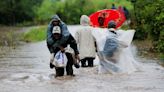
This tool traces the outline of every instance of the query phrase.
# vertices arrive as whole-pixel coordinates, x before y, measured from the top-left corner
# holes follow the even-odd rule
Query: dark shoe
[[[52,63],[50,63],[50,67],[51,69],[55,67]]]
[[[80,68],[80,66],[77,62],[75,65],[74,63],[75,68]]]

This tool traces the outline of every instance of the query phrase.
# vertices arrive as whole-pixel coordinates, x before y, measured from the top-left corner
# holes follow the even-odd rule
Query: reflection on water
[[[19,92],[103,92],[101,91],[108,92],[163,92],[164,88],[164,69],[157,64],[152,60],[140,59],[136,59],[141,62],[142,62],[143,69],[141,71],[128,75],[124,74],[122,75],[98,74],[97,72],[98,66],[98,62],[96,61],[95,60],[96,64],[94,68],[82,68],[78,69],[74,68],[76,76],[74,77],[66,76],[60,77],[55,79],[54,76],[55,73],[53,69],[49,69],[49,53],[44,40],[43,42],[33,43],[18,47],[14,50],[8,53],[4,58],[0,58],[0,92],[14,92],[12,91]],[[75,29],[80,27],[76,26],[69,26],[69,28],[73,34],[75,33]]]

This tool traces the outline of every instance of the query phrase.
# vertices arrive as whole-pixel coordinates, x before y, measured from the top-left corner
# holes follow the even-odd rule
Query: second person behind
[[[75,38],[77,42],[79,49],[80,54],[78,55],[80,55],[81,63],[81,67],[87,67],[87,66],[91,67],[95,66],[94,65],[93,59],[94,60],[96,56],[96,48],[95,41],[92,35],[92,31],[93,29],[90,25],[90,20],[88,16],[84,15],[82,15],[80,19],[81,28],[77,30],[77,32],[75,34]],[[88,61],[88,65],[86,65],[86,61]]]

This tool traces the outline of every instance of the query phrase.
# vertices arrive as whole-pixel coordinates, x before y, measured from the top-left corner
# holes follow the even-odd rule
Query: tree
[[[163,4],[164,6],[164,1],[162,0],[137,0],[136,5],[136,9],[135,13],[136,11],[137,26],[136,28],[137,32],[136,37],[139,39],[148,39],[153,41],[154,47],[155,47],[157,51],[162,52],[164,52],[164,35],[163,30],[164,32],[164,26],[161,25],[164,25],[164,9]]]
[[[26,21],[32,21],[34,16],[34,14],[33,7],[38,5],[43,1],[41,0],[31,0],[33,1],[29,0],[2,0],[0,4],[0,24],[15,25],[13,24],[20,23]]]

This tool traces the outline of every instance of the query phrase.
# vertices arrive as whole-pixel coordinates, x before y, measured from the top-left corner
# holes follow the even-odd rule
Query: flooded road
[[[54,78],[54,74],[55,74],[54,70],[49,68],[49,53],[44,40],[43,42],[33,43],[28,44],[21,46],[20,46],[8,53],[5,57],[1,57],[0,60],[0,92],[163,92],[164,90],[164,68],[155,63],[157,62],[153,60],[149,60],[142,58],[137,58],[137,61],[141,62],[142,67],[141,71],[136,72],[128,75],[118,75],[102,74],[98,74],[98,63],[96,58],[95,62],[96,64],[94,68],[82,68],[78,69],[74,68],[74,71],[76,76],[74,77],[66,76],[56,79]],[[74,26],[69,26],[70,31],[74,34],[74,30],[78,27]]]

